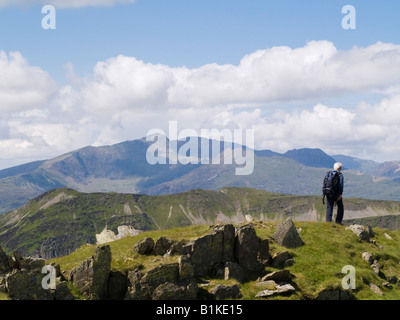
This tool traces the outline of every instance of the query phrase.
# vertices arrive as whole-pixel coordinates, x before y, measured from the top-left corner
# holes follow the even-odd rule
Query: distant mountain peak
[[[300,149],[296,149],[290,150],[283,154],[283,156],[294,160],[306,166],[321,168],[332,168],[336,160],[327,154],[319,148],[304,148]]]

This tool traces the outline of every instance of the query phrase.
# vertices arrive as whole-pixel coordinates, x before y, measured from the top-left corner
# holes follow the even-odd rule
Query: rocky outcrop
[[[15,252],[13,257],[6,255],[0,247],[0,292],[5,292],[12,300],[73,300],[74,298],[70,292],[67,283],[61,274],[60,269],[58,265],[53,265],[49,266],[54,272],[55,288],[51,288],[47,282],[47,268],[45,268],[45,260],[39,258],[23,257]]]
[[[190,250],[189,254],[191,263],[193,266],[194,272],[196,276],[204,276],[212,274],[219,265],[229,261],[233,261],[234,254],[235,234],[235,228],[231,225],[226,225],[214,228],[213,232],[205,236],[199,238],[191,242],[188,246]]]
[[[111,269],[111,254],[110,245],[99,247],[97,247],[93,256],[89,259],[84,261],[77,267],[71,270],[69,279],[79,290],[83,295],[90,299],[96,300],[105,299],[108,297],[108,281]]]
[[[54,300],[52,293],[48,290],[43,289],[42,286],[43,275],[40,269],[29,271],[25,269],[19,270],[16,269],[6,276],[6,283],[7,291],[10,297],[16,300]]]
[[[141,233],[142,231],[134,229],[132,226],[128,226],[122,225],[123,226],[118,226],[117,231],[118,229],[118,233],[116,234],[111,230],[107,229],[107,225],[100,234],[96,234],[96,241],[97,245],[105,244],[106,243],[121,239],[128,236],[135,236]]]
[[[126,299],[196,299],[198,288],[196,277],[215,276],[225,279],[233,278],[243,282],[253,274],[260,275],[264,269],[264,264],[269,260],[269,246],[268,239],[260,239],[256,234],[254,227],[250,224],[236,228],[230,224],[217,226],[208,234],[186,243],[182,242],[178,243],[165,238],[155,241],[150,238],[146,238],[137,243],[134,249],[135,252],[143,254],[161,254],[167,251],[165,255],[171,255],[178,254],[178,263],[160,265],[144,274],[140,269],[128,273],[128,287]],[[239,286],[227,287],[222,285],[211,290],[211,295],[215,298],[229,297],[234,298],[241,296]]]
[[[132,300],[142,300],[146,299],[159,300],[193,300],[197,298],[198,286],[193,276],[194,276],[193,270],[184,257],[179,257],[178,263],[164,264],[158,266],[150,270],[144,274],[139,270],[131,271],[128,274],[128,286],[125,299]]]
[[[162,263],[149,270],[140,268],[126,272],[111,270],[112,255],[110,245],[104,245],[96,247],[93,256],[71,270],[68,276],[68,280],[86,299],[97,300],[103,299],[114,300],[126,299],[141,300],[147,299],[158,300],[192,300],[204,296],[204,289],[201,293],[197,282],[199,277],[206,277],[224,279],[235,279],[241,282],[262,277],[259,283],[264,283],[269,281],[270,289],[264,288],[263,296],[287,293],[293,291],[289,282],[290,272],[282,270],[265,275],[265,266],[273,262],[283,268],[291,257],[288,252],[279,253],[271,259],[269,251],[269,240],[259,238],[252,224],[250,223],[236,228],[230,224],[214,226],[209,234],[190,241],[175,241],[162,237],[155,241],[148,237],[137,242],[133,249],[134,254],[167,256],[176,256],[176,262],[168,263]],[[45,262],[41,259],[23,258],[17,255],[9,257],[0,249],[0,270],[7,277],[0,277],[0,289],[6,292],[14,299],[74,299],[69,291],[67,281],[62,278],[59,266],[55,269],[59,278],[55,290],[44,290],[40,284],[43,279],[42,268]],[[229,286],[223,285],[217,285],[206,293],[207,299],[239,299],[242,295],[238,285]],[[272,289],[273,293],[264,291]]]

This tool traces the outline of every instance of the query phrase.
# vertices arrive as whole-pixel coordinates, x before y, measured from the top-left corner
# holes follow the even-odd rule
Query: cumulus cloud
[[[248,107],[275,102],[298,101],[306,99],[315,99],[366,90],[380,90],[400,84],[400,45],[378,43],[365,48],[354,48],[348,51],[338,51],[330,41],[313,41],[301,48],[277,47],[257,51],[244,57],[238,65],[225,65],[209,64],[198,68],[190,69],[185,67],[175,68],[143,62],[132,57],[118,56],[99,63],[95,66],[92,78],[81,87],[81,94],[85,108],[107,109],[112,105],[117,108],[137,108],[142,107],[163,108],[174,107],[187,108],[194,107],[201,108],[221,105],[231,107]]]
[[[28,6],[37,5],[53,5],[57,8],[74,8],[90,6],[111,6],[115,4],[126,4],[135,2],[135,0],[0,0],[0,7],[5,7],[13,5],[21,5],[25,6],[30,5]]]
[[[56,91],[57,87],[56,83],[49,75],[41,69],[37,67],[30,66],[23,56],[17,52],[12,52],[8,54],[3,51],[0,51],[0,110],[3,114],[34,108],[38,108],[46,103],[51,95]]]
[[[189,128],[194,130],[231,128],[254,129],[256,148],[283,152],[291,148],[318,147],[330,153],[342,153],[370,158],[400,158],[400,147],[397,147],[400,136],[400,45],[379,43],[363,48],[356,47],[346,51],[339,50],[329,41],[313,41],[300,48],[276,47],[257,51],[244,56],[237,65],[208,64],[198,68],[176,67],[145,62],[132,57],[121,55],[96,63],[90,76],[81,79],[75,72],[72,64],[66,64],[66,76],[70,83],[60,88],[43,69],[29,65],[21,53],[0,53],[0,90],[0,108],[1,112],[0,151],[13,146],[13,151],[2,153],[2,159],[9,158],[12,162],[23,155],[33,159],[55,156],[88,145],[103,145],[143,137],[150,129],[159,128],[168,132],[168,120],[177,120],[179,129]],[[360,94],[365,93],[379,93],[383,98],[377,103],[361,102],[348,108],[337,104],[317,103],[324,99],[349,94]],[[282,105],[291,105],[291,109],[285,109]]]

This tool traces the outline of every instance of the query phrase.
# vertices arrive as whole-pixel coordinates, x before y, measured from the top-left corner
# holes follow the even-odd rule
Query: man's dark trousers
[[[342,199],[338,200],[335,200],[338,198],[329,198],[328,196],[327,201],[326,220],[326,222],[331,222],[332,220],[333,212],[333,208],[336,201],[336,203],[338,208],[337,212],[336,221],[337,223],[341,223],[343,219],[344,211],[343,203]]]

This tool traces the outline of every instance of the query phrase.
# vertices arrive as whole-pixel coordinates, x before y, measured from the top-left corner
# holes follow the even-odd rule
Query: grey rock
[[[160,284],[167,282],[173,283],[178,282],[179,278],[179,263],[171,263],[169,264],[165,264],[159,265],[154,268],[150,270],[141,278],[140,283],[142,287],[146,288],[148,292],[152,293]]]
[[[141,271],[136,269],[132,271],[128,271],[127,278],[127,289],[126,294],[124,298],[126,300],[147,300],[151,299],[150,293],[144,288],[141,287],[140,281],[143,276],[142,272]]]
[[[393,238],[389,235],[386,233],[384,233],[385,238],[389,240],[393,240]]]
[[[253,226],[248,224],[240,227],[236,229],[235,244],[235,259],[244,270],[250,273],[261,272],[264,268],[263,264],[258,260],[258,257],[261,239],[257,236],[255,230]]]
[[[290,280],[292,276],[289,270],[285,269],[283,270],[281,270],[269,273],[261,278],[261,282],[262,281],[272,280],[278,283],[285,282],[286,282]]]
[[[350,230],[358,236],[361,240],[368,241],[370,240],[370,233],[368,228],[364,226],[356,224],[353,224],[346,228]]]
[[[221,261],[225,262],[232,261],[233,261],[234,257],[235,234],[235,227],[231,224],[225,224],[227,225],[218,226],[214,228],[214,232],[218,233],[218,232],[222,233],[222,244]]]
[[[268,289],[258,292],[255,297],[258,298],[271,297],[269,296],[279,295],[290,294],[295,291],[295,289],[292,285],[288,284],[284,284],[282,285],[276,285],[275,289],[274,290],[270,290]]]
[[[156,255],[163,255],[167,253],[173,243],[173,241],[163,236],[156,240],[156,241],[154,245],[153,254]]]
[[[194,277],[194,269],[191,263],[190,264],[190,259],[186,256],[181,256],[178,258],[179,272],[179,281],[191,281]]]
[[[141,240],[135,245],[133,251],[143,255],[151,254],[153,252],[154,246],[155,244],[153,239],[148,237]]]
[[[371,265],[373,264],[374,260],[372,254],[366,251],[362,253],[362,257],[365,261]]]
[[[262,239],[260,242],[259,250],[258,255],[258,260],[265,265],[267,265],[268,264],[270,259],[269,248],[269,240],[267,239]]]
[[[216,297],[214,298],[223,300],[227,299],[238,299],[242,297],[242,294],[238,285],[236,284],[231,286],[221,285],[222,284],[218,285],[209,291]]]
[[[278,225],[276,231],[273,235],[273,237],[278,244],[285,247],[290,248],[294,248],[302,246],[304,243],[301,238],[292,220],[290,219],[289,219],[284,222]]]
[[[215,230],[212,233],[199,238],[193,241],[192,245],[192,249],[190,255],[191,262],[193,266],[194,270],[196,276],[205,276],[212,273],[216,266],[223,262],[223,244],[224,236],[222,230]]]
[[[380,271],[381,267],[377,260],[373,260],[375,261],[371,264],[371,266],[375,274],[379,276],[380,275]]]
[[[186,255],[190,253],[192,249],[192,242],[186,243],[188,242],[181,240],[183,241],[173,242],[172,244],[165,255],[164,256],[182,255]]]
[[[286,263],[290,258],[291,260],[291,256],[289,252],[287,251],[283,251],[285,252],[277,252],[277,253],[273,255],[271,262],[271,266],[275,268],[283,268],[288,264]]]
[[[108,280],[111,267],[111,252],[110,247],[108,244],[107,246],[97,247],[93,257],[84,261],[77,267],[71,270],[69,278],[75,286],[79,289],[82,294],[91,299],[96,300],[107,299],[107,294]]]
[[[263,288],[265,290],[275,290],[278,284],[273,280],[268,280],[264,281],[261,281],[256,283],[256,286],[259,287]]]
[[[141,271],[137,271],[128,273],[128,289],[125,298],[130,299],[175,300],[191,300],[197,297],[198,285],[191,276],[193,273],[191,266],[188,262],[185,257],[181,257],[178,263],[162,264],[150,270],[142,276]]]
[[[167,282],[161,284],[153,291],[152,296],[152,300],[192,300],[196,299],[197,295],[197,289],[194,284],[191,283],[187,285],[180,285],[176,283]]]
[[[54,300],[52,293],[47,288],[47,290],[42,287],[42,280],[44,275],[41,272],[41,270],[37,270],[29,271],[25,269],[21,270],[14,269],[6,278],[6,287],[9,295],[12,299],[17,300]]]
[[[369,286],[372,291],[376,294],[381,295],[379,296],[383,296],[383,293],[378,286],[372,283],[370,283]]]

